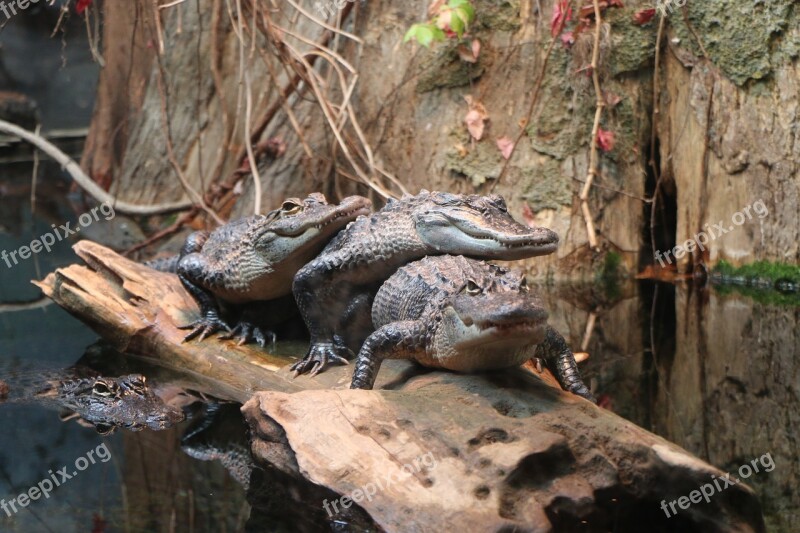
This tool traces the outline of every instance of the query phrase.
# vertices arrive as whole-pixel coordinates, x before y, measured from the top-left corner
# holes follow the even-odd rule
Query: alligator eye
[[[482,290],[478,284],[472,280],[468,280],[468,281],[465,287],[467,294],[472,295],[476,295],[481,294]]]
[[[113,395],[113,391],[111,387],[106,383],[102,381],[97,381],[94,385],[92,390],[93,394],[100,396],[108,397]]]
[[[493,195],[495,194],[487,196],[491,203],[493,204],[499,209],[504,212],[508,211],[507,210],[507,206],[503,197],[499,195]]]
[[[98,434],[102,436],[106,436],[114,433],[116,428],[115,426],[106,424],[95,424],[95,429]]]
[[[304,205],[291,200],[287,200],[282,204],[281,209],[282,213],[286,215],[290,215],[295,214],[301,211]]]

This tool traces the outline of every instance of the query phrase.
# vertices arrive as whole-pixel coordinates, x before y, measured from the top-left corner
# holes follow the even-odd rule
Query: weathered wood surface
[[[386,531],[497,530],[506,527],[527,531],[626,531],[639,529],[645,520],[654,531],[764,531],[760,508],[753,491],[741,483],[667,518],[660,503],[674,500],[725,474],[670,443],[605,410],[555,388],[523,369],[469,376],[423,370],[403,362],[392,361],[381,371],[376,391],[347,391],[351,367],[335,367],[316,377],[292,379],[286,368],[293,358],[216,339],[181,344],[184,332],[176,328],[192,319],[198,310],[174,276],[153,271],[86,240],[74,248],[88,266],[74,265],[56,271],[39,284],[49,297],[91,326],[118,349],[159,360],[162,364],[189,372],[208,382],[212,394],[247,402],[243,410],[252,430],[254,456],[286,473],[323,486],[352,499]]]

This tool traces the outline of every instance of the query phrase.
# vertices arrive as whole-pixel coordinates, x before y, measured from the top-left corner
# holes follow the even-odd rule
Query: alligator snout
[[[548,313],[536,298],[524,296],[516,292],[505,292],[476,297],[463,295],[456,298],[452,305],[465,325],[476,325],[483,329],[491,327],[502,327],[527,324],[531,325],[544,324],[548,318]]]

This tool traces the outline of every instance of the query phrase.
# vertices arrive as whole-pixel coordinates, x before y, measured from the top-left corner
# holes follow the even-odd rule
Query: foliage
[[[460,40],[468,30],[470,25],[475,20],[475,12],[474,8],[469,0],[449,0],[446,4],[439,0],[432,6],[434,13],[429,22],[413,24],[404,37],[404,42],[414,39],[422,45],[428,48],[434,42],[440,42],[448,38],[456,37]]]
[[[782,281],[787,281],[794,284],[800,284],[800,265],[794,265],[782,263],[775,263],[767,261],[760,261],[739,267],[735,267],[723,260],[714,267],[714,272],[722,276],[734,278],[744,278],[748,280],[764,280],[773,282]]]

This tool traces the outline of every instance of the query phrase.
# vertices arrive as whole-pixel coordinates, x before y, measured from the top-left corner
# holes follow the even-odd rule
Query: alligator
[[[192,330],[183,339],[188,341],[197,337],[202,340],[218,331],[225,331],[224,339],[237,337],[240,345],[255,339],[262,347],[266,344],[267,333],[256,324],[263,312],[261,302],[274,300],[291,295],[292,280],[296,272],[320,251],[337,232],[357,217],[371,212],[371,200],[358,196],[347,197],[338,205],[328,204],[322,193],[312,193],[304,200],[294,198],[286,199],[280,208],[263,215],[255,215],[227,223],[210,233],[205,231],[195,232],[187,238],[177,261],[172,258],[151,262],[150,266],[163,270],[175,269],[183,285],[200,306],[201,318],[180,328]],[[236,324],[232,329],[222,317],[222,310],[238,315]]]
[[[186,418],[182,410],[166,404],[147,385],[145,376],[136,374],[118,377],[69,377],[37,378],[33,386],[18,380],[19,385],[15,387],[6,384],[5,391],[9,402],[18,403],[32,401],[68,410],[70,414],[61,418],[65,420],[77,417],[79,422],[93,427],[102,435],[108,434],[119,428],[137,431],[147,428],[158,430],[169,428]]]
[[[307,355],[292,366],[295,376],[308,372],[313,376],[332,363],[347,364],[346,356],[352,356],[371,329],[370,314],[372,297],[384,281],[403,265],[429,255],[460,254],[481,259],[513,260],[552,253],[557,249],[558,235],[547,228],[524,226],[511,216],[502,197],[497,195],[482,196],[423,191],[415,196],[405,196],[399,200],[389,200],[384,208],[368,217],[359,218],[338,234],[315,259],[298,271],[293,284],[294,295],[311,337],[311,343]]]
[[[248,429],[240,410],[240,404],[211,401],[204,406],[204,412],[195,418],[181,439],[181,449],[192,458],[204,461],[218,461],[228,471],[232,478],[247,490],[250,484],[250,477],[255,465],[251,455],[247,436]]]
[[[547,323],[548,314],[537,297],[528,288],[524,273],[460,256],[430,256],[402,267],[383,284],[375,296],[372,308],[372,320],[376,329],[365,341],[359,353],[351,385],[351,389],[371,389],[383,360],[388,358],[413,360],[424,366],[462,372],[469,372],[518,366],[533,358],[544,362],[564,389],[595,403],[595,399],[581,379],[574,356],[562,336]]]

